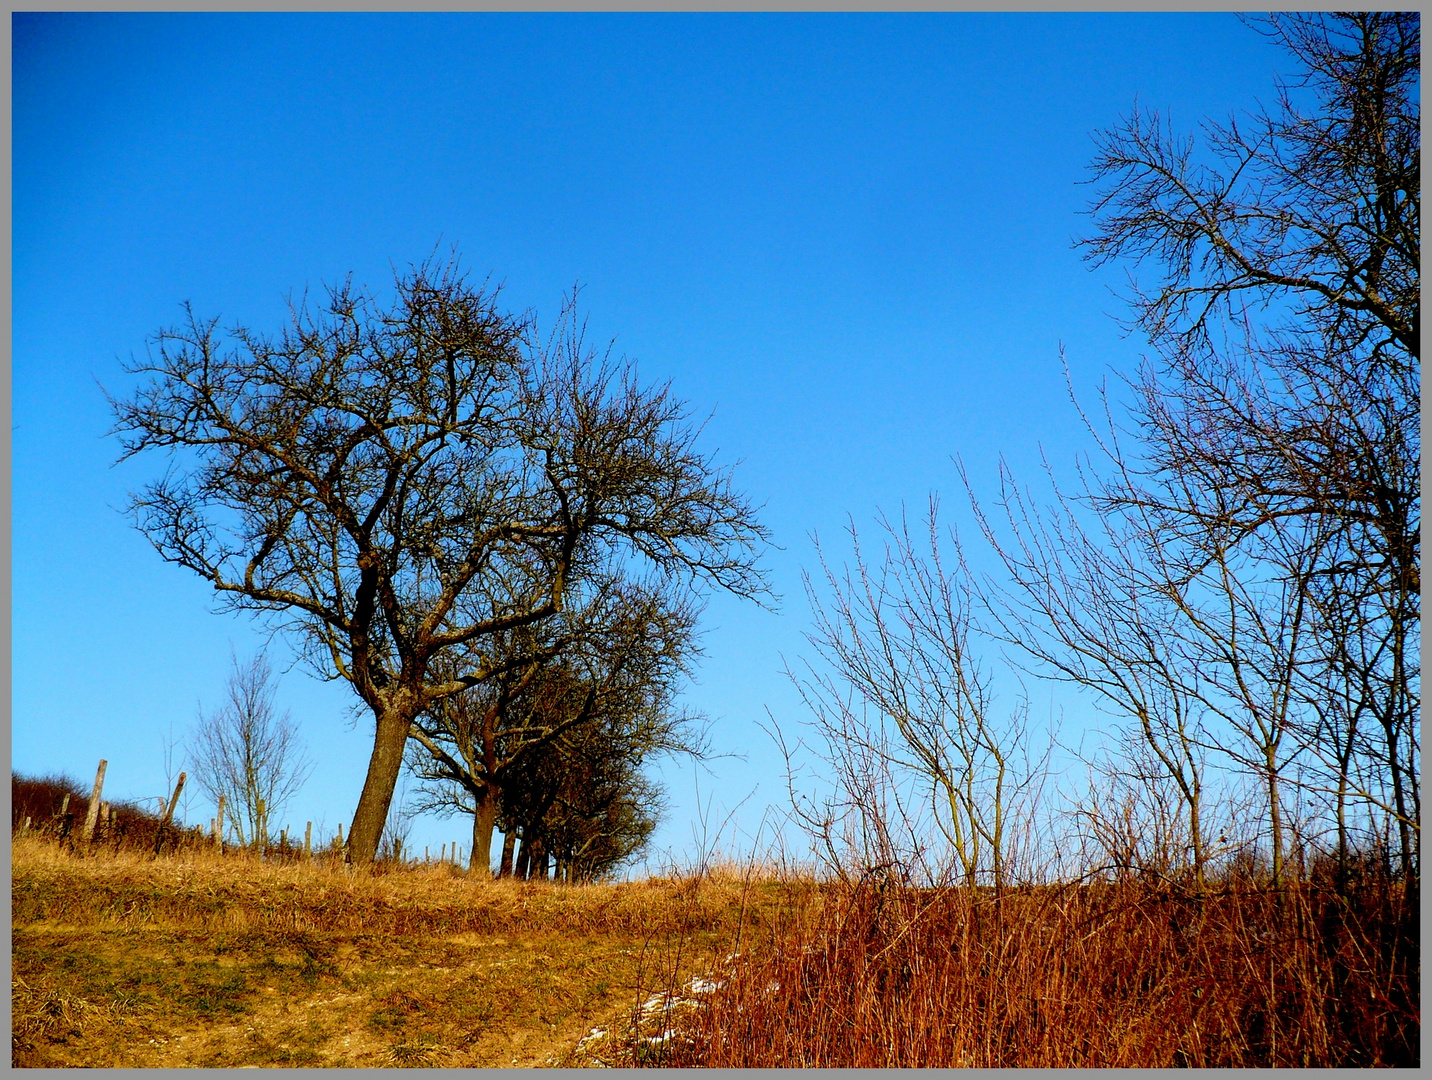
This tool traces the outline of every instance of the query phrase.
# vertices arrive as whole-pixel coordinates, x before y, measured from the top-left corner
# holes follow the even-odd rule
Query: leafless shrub
[[[837,572],[820,556],[828,599],[805,579],[816,626],[806,637],[816,653],[799,674],[788,671],[807,706],[823,759],[833,770],[838,793],[820,809],[807,802],[805,817],[837,867],[852,852],[862,868],[922,874],[926,880],[958,879],[968,885],[988,884],[1002,890],[1009,881],[1011,846],[1043,777],[1043,760],[1031,760],[1028,712],[1022,701],[1002,715],[996,713],[988,675],[975,653],[976,624],[967,572],[956,541],[953,564],[942,550],[937,501],[932,498],[918,541],[906,521],[880,520],[886,549],[878,564],[865,556],[852,524],[853,564]]]
[[[223,798],[228,822],[240,845],[263,846],[271,840],[272,822],[281,821],[284,806],[306,780],[312,768],[298,730],[287,711],[278,713],[273,702],[276,686],[268,659],[260,652],[244,663],[232,656],[232,670],[226,685],[226,702],[208,715],[202,715],[191,737],[190,754],[194,762],[196,783],[217,803]]]

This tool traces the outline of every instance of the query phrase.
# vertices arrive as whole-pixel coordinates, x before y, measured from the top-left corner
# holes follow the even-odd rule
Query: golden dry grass
[[[578,886],[470,880],[445,866],[386,873],[352,872],[331,863],[275,863],[192,851],[160,858],[123,851],[79,857],[48,841],[16,837],[12,855],[12,1064],[16,1066],[239,1066],[243,1065],[496,1066],[578,1063],[631,1056],[644,1002],[687,982],[739,945],[810,909],[811,887],[724,873],[634,883]],[[595,1028],[609,1034],[598,1052],[592,1040],[577,1046]]]

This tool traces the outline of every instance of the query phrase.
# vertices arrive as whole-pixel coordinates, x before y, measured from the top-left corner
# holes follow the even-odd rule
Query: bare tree
[[[654,751],[648,740],[617,711],[609,711],[594,722],[581,725],[541,754],[529,755],[514,764],[504,794],[503,818],[514,835],[520,836],[523,847],[516,860],[517,876],[546,877],[549,856],[555,880],[571,882],[597,878],[642,853],[664,810],[663,791],[643,771]]]
[[[190,740],[190,756],[194,763],[196,783],[217,803],[222,800],[239,843],[260,849],[270,838],[270,823],[280,819],[284,806],[305,782],[312,768],[298,731],[286,709],[281,715],[274,706],[276,683],[266,656],[261,651],[245,663],[233,656],[224,705],[200,718]]]
[[[1146,490],[1107,493],[1133,507],[1166,480],[1203,490],[1199,508],[1171,507],[1192,529],[1225,529],[1233,545],[1301,567],[1317,655],[1298,663],[1296,683],[1317,721],[1306,735],[1337,804],[1339,848],[1346,857],[1348,799],[1389,817],[1397,830],[1403,871],[1414,873],[1420,849],[1420,546],[1420,15],[1413,12],[1272,15],[1263,25],[1298,63],[1300,78],[1280,86],[1275,109],[1203,128],[1201,141],[1177,135],[1155,115],[1137,110],[1122,127],[1103,133],[1092,171],[1101,191],[1093,207],[1097,230],[1084,243],[1090,259],[1157,265],[1157,284],[1130,295],[1134,325],[1157,350],[1131,387]],[[1289,536],[1304,537],[1303,551],[1288,558]],[[1238,493],[1223,506],[1211,493]]]
[[[169,472],[132,498],[134,520],[166,560],[188,567],[213,584],[222,607],[265,613],[300,639],[320,672],[348,680],[375,720],[373,752],[350,830],[349,856],[359,863],[372,861],[415,719],[441,701],[494,677],[497,668],[434,666],[445,654],[484,655],[468,648],[480,639],[550,620],[564,609],[574,576],[619,554],[672,579],[709,583],[746,597],[766,591],[754,560],[767,535],[749,504],[695,446],[698,431],[667,387],[641,387],[632,368],[596,359],[571,308],[545,343],[536,339],[531,322],[504,313],[451,264],[419,267],[396,280],[396,300],[386,308],[348,284],[332,289],[322,310],[294,306],[290,326],[275,338],[236,326],[226,344],[215,322],[190,315],[186,326],[158,334],[148,357],[130,370],[151,377],[129,400],[112,401],[125,458],[153,449],[178,455]]]
[[[1041,770],[1029,767],[1027,710],[1020,704],[1003,716],[996,716],[987,676],[971,647],[976,632],[967,572],[961,556],[947,569],[941,550],[936,500],[930,500],[924,544],[916,541],[905,518],[896,523],[881,519],[886,551],[877,565],[865,558],[853,524],[854,564],[836,572],[820,555],[828,599],[806,578],[815,627],[806,637],[816,653],[800,674],[790,673],[812,715],[816,730],[845,792],[841,800],[860,815],[861,846],[898,862],[902,838],[891,834],[892,826],[915,833],[907,858],[921,853],[915,798],[927,803],[929,821],[943,838],[959,878],[970,885],[987,881],[1000,891],[1007,884],[1010,837]],[[819,827],[828,830],[834,821],[828,816]],[[902,783],[914,779],[912,792]]]
[[[979,528],[1006,568],[1006,582],[986,580],[980,591],[1002,639],[1036,661],[1036,671],[1094,692],[1110,712],[1130,718],[1137,726],[1137,740],[1158,765],[1161,776],[1140,773],[1151,788],[1170,787],[1177,795],[1186,827],[1179,830],[1196,887],[1201,888],[1209,855],[1206,709],[1178,647],[1177,605],[1171,603],[1159,548],[1138,525],[1107,514],[1086,527],[1073,502],[1056,489],[1053,506],[1041,509],[1001,465],[1001,505],[1008,530],[1004,538],[976,501],[966,477]]]

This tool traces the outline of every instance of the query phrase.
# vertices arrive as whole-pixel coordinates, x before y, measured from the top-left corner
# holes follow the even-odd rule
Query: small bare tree
[[[573,601],[553,621],[483,638],[484,657],[456,656],[456,663],[484,667],[497,673],[468,691],[445,698],[412,725],[411,770],[425,782],[423,808],[473,814],[473,874],[488,874],[493,832],[504,806],[533,803],[516,790],[524,780],[540,774],[553,795],[561,785],[552,773],[554,762],[565,761],[579,772],[591,772],[584,760],[594,753],[614,759],[606,764],[618,772],[617,759],[638,765],[645,756],[666,753],[704,754],[704,738],[691,717],[676,707],[675,697],[695,655],[695,598],[667,583],[635,583],[591,571],[570,586]]]
[[[194,763],[196,783],[216,802],[223,798],[228,819],[241,845],[260,847],[269,839],[270,822],[278,819],[286,803],[300,789],[312,769],[298,731],[286,709],[281,715],[273,705],[277,685],[266,657],[261,651],[245,663],[232,656],[232,671],[227,683],[226,700],[216,711],[201,716],[191,738],[190,756]]]
[[[918,543],[903,515],[898,524],[881,518],[887,549],[878,566],[866,560],[853,524],[854,564],[837,573],[820,555],[829,597],[824,600],[807,575],[806,585],[816,624],[807,637],[817,656],[800,675],[791,673],[845,790],[845,805],[858,813],[860,844],[872,851],[896,851],[900,843],[891,826],[912,833],[912,855],[927,858],[916,817],[929,821],[948,846],[944,856],[965,884],[988,882],[999,890],[1008,882],[1008,856],[1016,819],[1036,785],[1041,770],[1028,767],[1028,715],[1022,703],[1002,717],[995,714],[988,676],[970,648],[976,632],[967,572],[961,557],[948,569],[941,551],[936,500],[932,497],[925,523],[928,536]],[[885,820],[894,809],[897,821]]]
[[[1161,789],[1165,778],[1179,801],[1187,847],[1180,856],[1201,888],[1208,855],[1206,709],[1190,679],[1178,645],[1178,610],[1164,591],[1158,549],[1137,523],[1107,515],[1086,526],[1071,499],[1057,490],[1054,506],[1041,509],[1002,466],[1000,500],[1008,530],[1003,538],[976,501],[967,476],[965,480],[982,533],[1005,565],[1006,582],[985,582],[983,596],[1003,640],[1031,658],[1040,674],[1090,690],[1112,714],[1129,717],[1137,725],[1136,741],[1159,767],[1146,778]]]

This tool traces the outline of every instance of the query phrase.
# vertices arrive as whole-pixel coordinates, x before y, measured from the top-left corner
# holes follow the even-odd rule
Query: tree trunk
[[[491,875],[490,860],[491,847],[498,805],[498,791],[494,784],[488,783],[473,815],[473,839],[469,869],[469,875],[476,877],[485,878]]]
[[[548,875],[548,855],[545,844],[539,839],[536,844],[532,859],[532,875],[536,880],[546,882]]]
[[[1272,878],[1275,886],[1281,886],[1284,869],[1283,834],[1281,808],[1278,787],[1278,774],[1275,767],[1271,764],[1272,755],[1271,751],[1268,756],[1270,761],[1267,779],[1270,818],[1272,855]]]
[[[413,717],[404,711],[393,709],[378,715],[374,746],[366,778],[350,829],[346,861],[359,865],[369,865],[374,861],[403,761],[404,752]]]
[[[504,838],[498,874],[499,878],[507,878],[512,876],[513,870],[513,859],[516,837],[515,830],[510,829],[504,834]]]
[[[1191,842],[1194,865],[1194,881],[1195,891],[1200,894],[1204,891],[1204,875],[1205,849],[1201,825],[1201,791],[1195,789],[1187,800],[1191,833]]]
[[[531,853],[531,843],[525,836],[521,840],[521,845],[519,850],[515,872],[515,877],[519,880],[526,880],[530,869]]]

